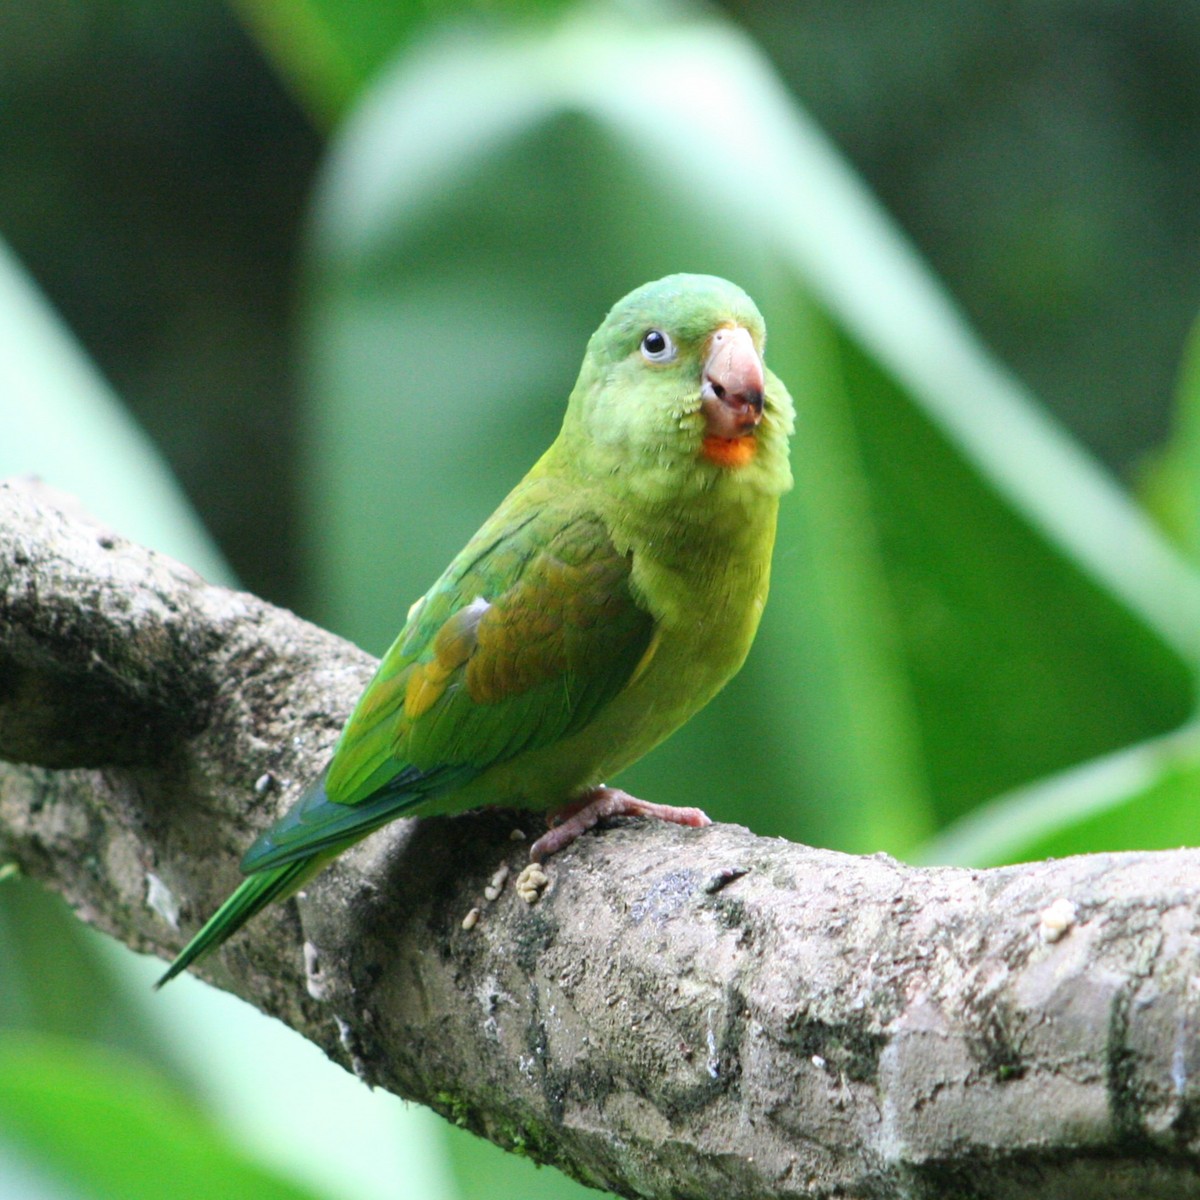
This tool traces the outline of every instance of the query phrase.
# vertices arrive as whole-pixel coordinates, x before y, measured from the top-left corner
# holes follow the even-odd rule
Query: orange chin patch
[[[719,466],[727,468],[740,468],[748,464],[754,456],[757,448],[756,438],[750,435],[730,439],[710,435],[704,438],[702,444],[702,452],[707,459]]]

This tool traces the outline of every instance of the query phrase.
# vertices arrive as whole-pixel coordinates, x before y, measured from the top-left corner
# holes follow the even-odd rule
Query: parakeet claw
[[[601,785],[550,815],[552,827],[533,844],[530,850],[530,862],[540,862],[564,848],[603,819],[620,816],[643,816],[691,827],[702,827],[711,824],[711,819],[699,808],[670,806],[643,801],[619,789]]]

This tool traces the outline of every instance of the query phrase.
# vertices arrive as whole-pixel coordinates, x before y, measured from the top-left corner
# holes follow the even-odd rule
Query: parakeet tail
[[[479,773],[477,767],[454,766],[427,776],[411,767],[403,771],[372,796],[355,805],[336,803],[327,798],[324,774],[311,782],[296,804],[256,840],[244,857],[241,866],[247,877],[186,946],[155,986],[161,987],[227,939],[267,905],[290,894],[327,865],[340,852],[419,803],[426,793],[413,787],[455,786]]]
[[[281,867],[256,873],[245,880],[229,897],[184,948],[157,982],[155,988],[160,988],[222,943],[267,905],[298,887],[310,873],[314,864],[312,858],[293,862]]]

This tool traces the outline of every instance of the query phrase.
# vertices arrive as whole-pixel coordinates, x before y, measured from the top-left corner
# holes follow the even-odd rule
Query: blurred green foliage
[[[119,1197],[123,1200],[160,1200],[165,1194],[188,1200],[302,1200],[313,1195],[280,1180],[242,1155],[236,1155],[211,1131],[207,1120],[132,1058],[82,1042],[35,1037],[24,1031],[0,1034],[0,1146],[15,1146],[27,1159],[53,1164],[52,1174],[71,1188],[67,1195]]]
[[[771,605],[747,669],[693,724],[625,778],[631,788],[767,832],[852,849],[974,863],[1198,840],[1200,732],[1194,718],[1199,649],[1200,353],[1192,345],[1179,381],[1170,441],[1165,397],[1196,302],[1194,209],[1182,205],[1200,170],[1200,89],[1189,66],[1200,46],[1200,12],[1165,5],[991,5],[728,2],[724,11],[679,3],[236,0],[229,10],[148,0],[60,0],[0,13],[0,225],[175,468],[247,584],[277,597],[301,596],[295,563],[307,564],[305,607],[379,653],[416,597],[552,437],[586,338],[611,302],[640,281],[674,270],[718,271],[748,287],[768,317],[770,361],[797,398],[796,487],[782,514]],[[28,883],[0,885],[0,1181],[13,1196],[147,1195],[163,1162],[186,1170],[194,1195],[301,1194],[232,1145],[268,1106],[286,1129],[257,1139],[272,1163],[297,1156],[303,1115],[279,1084],[301,1068],[286,1057],[258,1058],[195,984],[146,1004],[144,970],[112,955]],[[5,252],[0,259],[0,472],[38,470],[125,531],[221,576],[225,570],[156,454]],[[337,1102],[362,1132],[394,1128],[410,1165],[363,1169],[349,1125],[324,1142],[320,1194],[366,1200],[419,1170],[423,1196],[583,1194],[562,1179],[447,1130],[448,1160],[411,1118]],[[995,359],[796,96],[809,102],[1011,364],[1099,451],[1138,480],[1174,551],[1129,496]],[[205,1054],[183,1054],[165,1014],[185,1011]],[[160,1150],[140,1176],[119,1149],[135,1138]],[[229,1096],[217,1129],[193,1107],[199,1096]]]

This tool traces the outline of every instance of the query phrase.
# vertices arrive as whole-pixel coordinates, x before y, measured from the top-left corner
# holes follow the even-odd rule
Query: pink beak
[[[708,425],[708,435],[726,439],[733,439],[752,433],[762,419],[764,394],[763,366],[748,330],[739,326],[719,328],[711,337],[708,359],[704,368],[701,395],[701,408]]]

